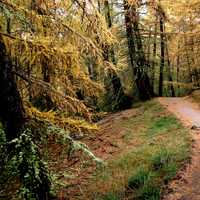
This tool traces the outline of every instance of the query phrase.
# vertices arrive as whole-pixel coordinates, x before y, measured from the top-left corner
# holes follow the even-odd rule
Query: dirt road
[[[191,133],[194,141],[192,151],[191,161],[186,167],[186,169],[179,173],[176,180],[172,181],[172,182],[169,186],[169,193],[164,196],[163,200],[200,200],[200,108],[197,104],[193,102],[188,98],[159,98],[160,103],[164,106],[171,112],[175,114],[182,122],[186,127],[191,129]]]

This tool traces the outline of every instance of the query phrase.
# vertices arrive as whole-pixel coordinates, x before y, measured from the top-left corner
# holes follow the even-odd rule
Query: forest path
[[[164,196],[163,200],[200,200],[200,108],[197,103],[192,102],[190,98],[159,98],[159,102],[171,112],[175,114],[182,122],[186,127],[191,129],[191,132],[193,140],[192,153],[191,158],[191,162],[185,167],[187,168],[180,172],[179,173],[176,180],[172,181],[169,187],[168,193]]]

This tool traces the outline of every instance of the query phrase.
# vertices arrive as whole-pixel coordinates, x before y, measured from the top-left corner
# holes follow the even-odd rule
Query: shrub
[[[12,153],[13,157],[12,158],[12,163],[15,167],[15,174],[18,174],[21,183],[21,187],[19,191],[19,195],[20,195],[22,199],[43,200],[48,199],[50,188],[50,178],[48,173],[46,169],[45,163],[41,160],[39,153],[38,148],[34,143],[32,140],[31,134],[30,130],[26,130],[21,134],[19,138],[14,139],[11,143],[11,144],[15,146],[15,147]]]

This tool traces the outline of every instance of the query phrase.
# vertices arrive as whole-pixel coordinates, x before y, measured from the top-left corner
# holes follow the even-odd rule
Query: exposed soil
[[[131,109],[123,111],[114,114],[110,114],[98,123],[99,128],[100,128],[98,132],[85,138],[81,141],[86,144],[94,154],[96,157],[100,158],[105,161],[115,159],[122,154],[129,150],[133,145],[137,145],[139,143],[136,139],[124,140],[127,131],[126,128],[121,126],[122,123],[132,117],[138,115],[141,110],[137,109]],[[49,145],[52,149],[53,154],[51,157],[55,158],[52,167],[55,171],[59,171],[61,175],[58,179],[67,185],[66,189],[61,189],[58,196],[58,200],[70,200],[87,199],[87,197],[84,197],[84,189],[86,188],[89,181],[96,168],[96,164],[91,162],[87,167],[82,167],[84,163],[84,160],[87,160],[81,152],[76,153],[71,160],[67,159],[68,158],[62,159],[61,153],[63,147],[58,144],[54,144],[54,139]],[[77,178],[71,178],[67,176],[63,176],[63,173],[70,173]]]
[[[198,105],[189,98],[186,98],[159,98],[160,103],[165,106],[168,110],[176,115],[182,122],[187,128],[191,129],[191,133],[193,138],[193,145],[192,149],[191,162],[185,167],[187,168],[180,172],[177,177],[176,180],[172,181],[168,189],[168,193],[164,196],[163,200],[200,200],[200,109]]]
[[[121,126],[122,122],[127,120],[128,119],[137,115],[139,111],[137,110],[139,109],[131,109],[123,111],[113,114],[112,114],[99,122],[98,125],[100,129],[96,136],[95,137],[88,139],[90,140],[84,141],[89,146],[96,156],[101,158],[106,161],[112,159],[112,157],[116,157],[116,155],[123,153],[127,150],[129,150],[131,146],[136,144],[136,140],[131,140],[128,142],[123,140],[123,138],[126,134],[127,130],[123,127]]]

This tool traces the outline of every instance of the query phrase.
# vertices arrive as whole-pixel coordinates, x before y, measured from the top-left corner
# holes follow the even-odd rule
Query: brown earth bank
[[[193,139],[193,143],[191,161],[183,170],[179,172],[177,176],[169,185],[163,195],[163,200],[200,200],[200,189],[199,191],[200,182],[200,110],[199,106],[189,98],[159,98],[155,101],[158,101],[170,112],[176,115],[182,122],[187,129],[189,128]],[[94,155],[105,161],[109,161],[118,157],[129,151],[134,146],[141,145],[140,141],[136,139],[138,138],[124,139],[128,130],[133,127],[126,128],[121,126],[121,124],[129,119],[142,114],[144,112],[141,107],[139,108],[135,108],[109,115],[98,123],[99,131],[94,135],[89,136],[81,142],[86,143]],[[91,163],[85,168],[81,169],[80,162],[84,165],[84,158],[80,161],[80,154],[76,154],[71,161],[67,159],[62,160],[62,163],[59,163],[56,170],[61,172],[61,175],[67,169],[71,173],[72,171],[74,178],[70,178],[69,175],[60,177],[60,180],[68,186],[63,189],[61,189],[58,196],[58,200],[84,200],[88,199],[85,193],[87,189],[88,182],[90,182],[92,175],[96,169],[96,165]],[[56,147],[57,151],[54,151],[54,155],[55,159],[62,150]],[[163,111],[157,115],[165,115],[166,111]]]
[[[127,129],[121,126],[122,123],[130,118],[142,113],[140,109],[134,108],[112,114],[108,114],[104,119],[97,123],[99,130],[94,135],[90,135],[82,140],[80,141],[88,146],[91,151],[97,157],[101,159],[105,162],[110,160],[115,159],[126,152],[128,152],[133,145],[137,145],[138,141],[134,140],[136,139],[128,140],[124,139],[126,136]],[[88,183],[90,180],[97,167],[94,162],[90,162],[87,167],[83,167],[81,170],[81,167],[87,159],[83,154],[79,152],[75,153],[70,161],[68,158],[62,159],[62,155],[63,147],[55,143],[54,138],[49,145],[50,150],[52,153],[51,157],[55,159],[53,163],[58,163],[51,166],[54,171],[59,171],[60,175],[59,180],[60,181],[67,185],[66,189],[61,189],[58,196],[58,200],[73,200],[80,199],[85,200],[89,198],[85,196],[83,189],[87,188]],[[63,176],[64,173],[72,173],[74,177],[70,178],[67,174],[67,176]],[[58,162],[57,158],[60,158],[60,162]]]

